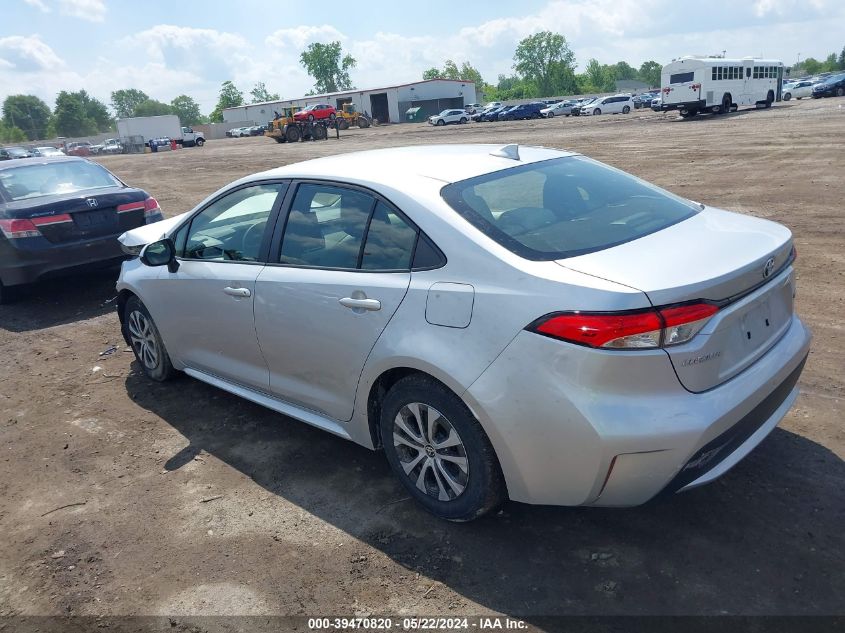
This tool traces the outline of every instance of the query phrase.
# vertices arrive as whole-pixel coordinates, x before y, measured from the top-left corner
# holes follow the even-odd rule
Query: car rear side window
[[[290,209],[283,234],[279,264],[319,268],[394,272],[422,268],[435,268],[446,262],[437,248],[399,211],[384,201],[363,191],[330,184],[303,183],[299,185]],[[424,240],[427,255],[420,250],[419,261],[415,254]]]
[[[614,168],[581,156],[573,156],[524,165],[447,185],[441,192],[446,202],[469,222],[503,246],[526,259],[537,260],[562,259],[609,248],[661,230],[695,215],[699,209],[690,202]]]

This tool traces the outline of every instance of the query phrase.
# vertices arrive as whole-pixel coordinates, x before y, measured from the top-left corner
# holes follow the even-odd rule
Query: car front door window
[[[212,203],[192,219],[183,250],[179,251],[185,259],[220,261],[255,262],[259,260],[269,217],[280,194],[287,186],[278,182],[245,187],[228,194]]]

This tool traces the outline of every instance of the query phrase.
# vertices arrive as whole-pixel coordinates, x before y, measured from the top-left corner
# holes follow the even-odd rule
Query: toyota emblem
[[[90,198],[86,200],[87,205],[91,208],[95,208],[98,207],[98,201],[99,200]]]
[[[765,263],[763,268],[762,273],[764,279],[769,277],[772,273],[774,269],[775,259],[774,257],[770,257]]]

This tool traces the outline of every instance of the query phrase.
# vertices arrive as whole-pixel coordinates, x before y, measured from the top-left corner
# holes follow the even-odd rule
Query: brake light
[[[31,237],[41,237],[40,232],[30,219],[0,219],[0,230],[7,239],[15,239]]]
[[[152,219],[158,220],[161,214],[161,210],[158,203],[156,199],[152,197],[148,197],[144,202],[144,211],[145,221],[148,221]]]
[[[581,312],[552,314],[530,325],[528,329],[541,334],[576,344],[605,349],[652,349],[684,343],[694,337],[719,309],[716,305],[701,302],[692,304],[654,309],[613,313],[587,313]]]

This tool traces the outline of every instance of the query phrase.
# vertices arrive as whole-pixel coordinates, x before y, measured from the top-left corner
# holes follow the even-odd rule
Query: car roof
[[[281,167],[251,176],[247,180],[275,177],[280,178],[314,178],[363,182],[389,186],[398,175],[432,179],[445,183],[451,183],[517,166],[577,154],[573,152],[534,146],[518,146],[520,160],[515,160],[490,154],[503,148],[503,144],[455,144],[451,145],[432,145],[390,148],[348,153],[314,159]],[[336,174],[344,174],[340,179]]]
[[[28,165],[43,164],[61,162],[89,162],[82,158],[71,156],[56,156],[54,157],[38,157],[19,159],[11,162],[7,161],[0,162],[0,170],[10,169],[16,167]]]

